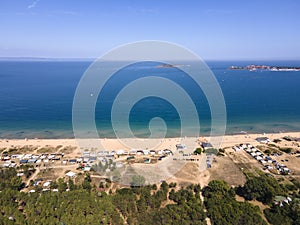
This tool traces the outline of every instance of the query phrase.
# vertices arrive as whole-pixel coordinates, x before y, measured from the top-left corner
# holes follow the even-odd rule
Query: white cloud
[[[27,9],[31,9],[35,7],[36,7],[36,6],[39,1],[40,0],[36,0],[31,3],[33,4],[30,4],[27,8]]]

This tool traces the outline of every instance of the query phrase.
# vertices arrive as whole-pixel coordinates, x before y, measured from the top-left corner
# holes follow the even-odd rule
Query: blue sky
[[[254,0],[250,1],[216,0],[174,1],[168,0],[154,1],[121,1],[45,0],[0,0],[0,57],[97,57],[117,46],[129,42],[145,40],[160,40],[173,42],[186,47],[195,52],[204,59],[300,59],[300,0]]]

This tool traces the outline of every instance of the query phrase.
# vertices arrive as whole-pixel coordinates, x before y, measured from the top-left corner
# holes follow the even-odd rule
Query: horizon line
[[[36,57],[24,56],[26,57],[20,56],[11,56],[7,57],[3,56],[0,56],[0,61],[22,61],[20,60],[29,61],[68,61],[66,60],[73,61],[81,61],[79,60],[86,61],[93,61],[99,59],[96,57]],[[202,60],[207,61],[300,61],[300,58],[238,58],[232,58],[228,59],[224,58],[202,58]]]

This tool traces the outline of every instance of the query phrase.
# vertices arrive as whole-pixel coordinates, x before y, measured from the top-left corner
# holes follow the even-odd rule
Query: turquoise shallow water
[[[0,61],[0,138],[73,138],[72,121],[72,107],[73,97],[80,78],[91,63],[86,61]],[[300,66],[300,61],[237,62],[221,61],[212,61],[207,63],[215,75],[223,92],[227,111],[227,122],[226,133],[230,134],[244,131],[252,133],[259,132],[300,131],[300,72],[243,71],[234,71],[226,69],[232,65],[243,66],[251,64],[258,64],[290,66]],[[97,103],[95,117],[100,136],[111,138],[115,137],[111,125],[111,108],[113,101],[119,92],[128,83],[143,76],[155,76],[170,79],[180,85],[191,97],[198,111],[201,127],[201,135],[209,134],[211,130],[211,118],[209,106],[205,96],[202,91],[186,74],[175,68],[157,68],[157,63],[151,62],[143,62],[131,66],[120,71],[111,78],[103,89]],[[129,117],[131,129],[137,137],[149,137],[149,122],[154,116],[163,118],[168,128],[167,136],[175,137],[180,135],[180,118],[174,107],[166,101],[155,97],[150,97],[139,101],[132,109]],[[89,130],[83,131],[88,134]]]

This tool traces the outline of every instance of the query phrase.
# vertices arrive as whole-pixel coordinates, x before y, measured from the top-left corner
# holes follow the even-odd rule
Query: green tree
[[[82,188],[88,191],[91,191],[91,187],[92,189],[91,184],[91,179],[90,174],[86,173],[85,177],[82,184]]]
[[[57,183],[58,187],[57,187],[59,192],[63,192],[66,191],[67,187],[67,184],[65,183],[63,178],[59,178]]]
[[[74,183],[74,182],[70,177],[68,181],[68,186],[70,190],[70,191],[78,189],[77,188],[77,187]]]
[[[207,213],[210,219],[212,224],[216,225],[245,224],[254,225],[254,224],[258,225],[259,224],[264,225],[267,223],[261,218],[261,213],[259,208],[247,202],[237,202],[235,199],[235,192],[227,183],[223,181],[219,181],[215,180],[210,182],[207,187],[203,188],[203,194],[205,198],[205,205],[207,209]]]
[[[58,187],[58,185],[56,181],[52,181],[50,184],[50,188],[53,189],[57,189]]]
[[[198,155],[202,154],[203,149],[201,148],[196,148],[194,152],[194,154]]]
[[[237,194],[243,197],[247,200],[250,200],[255,199],[265,204],[269,204],[273,202],[276,195],[284,195],[286,192],[285,188],[281,186],[275,178],[267,176],[268,175],[260,175],[262,176],[248,178],[244,186],[239,186],[236,191]]]

